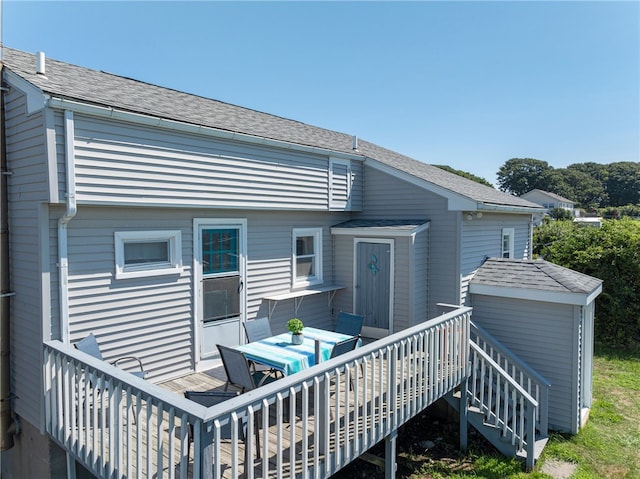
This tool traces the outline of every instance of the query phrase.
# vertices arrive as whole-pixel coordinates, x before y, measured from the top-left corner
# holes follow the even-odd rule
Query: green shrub
[[[596,317],[595,328],[596,340],[611,346],[627,346],[640,343],[640,221],[624,218],[618,221],[605,221],[601,228],[575,227],[571,222],[557,221],[544,224],[537,228],[534,234],[534,252],[549,261],[603,280],[603,291],[596,303]]]

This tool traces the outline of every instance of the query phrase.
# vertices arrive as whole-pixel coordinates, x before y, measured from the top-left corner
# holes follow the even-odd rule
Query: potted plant
[[[288,331],[292,334],[292,343],[297,345],[302,344],[303,340],[302,329],[303,331],[304,326],[303,322],[297,318],[292,318],[287,323],[287,327]]]

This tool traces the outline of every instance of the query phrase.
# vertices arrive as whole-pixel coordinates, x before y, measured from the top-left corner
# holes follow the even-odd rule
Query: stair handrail
[[[470,350],[474,351],[497,373],[507,382],[528,405],[526,409],[527,430],[524,432],[524,422],[519,422],[520,428],[510,427],[497,416],[497,421],[503,424],[503,430],[510,432],[512,445],[518,443],[518,449],[522,449],[524,444],[527,456],[527,469],[532,469],[535,459],[535,447],[536,439],[535,430],[536,418],[539,414],[540,405],[536,399],[532,396],[506,371],[486,352],[478,345],[474,342],[470,341]],[[490,410],[490,406],[483,401],[484,392],[481,392],[479,396],[475,394],[476,387],[468,388],[466,388],[468,398],[470,396],[481,404],[481,410],[487,409]],[[472,367],[472,373],[469,378],[469,382],[474,380],[473,373],[476,369]],[[527,440],[523,440],[526,434]]]
[[[494,355],[485,347],[487,345],[505,361],[505,365],[498,363],[501,369],[506,372],[523,388],[530,394],[533,395],[540,406],[537,416],[537,427],[541,434],[546,436],[548,429],[548,405],[549,389],[552,387],[550,382],[505,346],[487,331],[475,322],[470,321],[471,342],[481,348],[496,362]],[[477,340],[477,338],[481,339],[485,345],[481,345]],[[522,373],[517,375],[518,370]],[[535,392],[531,391],[535,388]]]

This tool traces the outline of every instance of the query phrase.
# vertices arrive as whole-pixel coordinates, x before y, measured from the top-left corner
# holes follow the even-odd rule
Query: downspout
[[[10,299],[13,294],[10,290],[9,250],[8,203],[7,178],[9,174],[6,153],[6,141],[4,100],[5,92],[4,87],[0,86],[0,451],[8,450],[14,446],[14,436],[17,427],[12,418],[12,400],[10,374]],[[3,66],[0,60],[0,82],[3,77]]]
[[[77,213],[75,181],[74,124],[73,111],[65,110],[64,115],[65,148],[66,172],[66,208],[65,212],[58,222],[58,257],[59,279],[60,317],[60,329],[61,341],[68,345],[69,341],[69,312],[68,289],[68,235],[67,226]]]

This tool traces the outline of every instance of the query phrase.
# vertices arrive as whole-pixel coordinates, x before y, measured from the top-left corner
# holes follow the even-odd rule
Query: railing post
[[[394,479],[396,471],[396,442],[398,431],[395,427],[388,436],[385,437],[385,479]]]
[[[195,458],[199,458],[199,477],[203,479],[213,479],[214,476],[213,471],[214,436],[211,422],[199,422],[200,432],[199,437],[199,441],[194,442],[194,447],[200,447],[199,453],[194,454]]]

